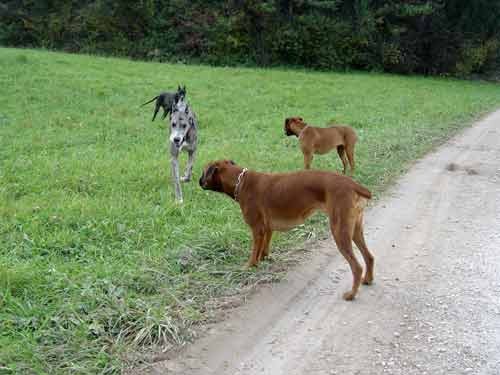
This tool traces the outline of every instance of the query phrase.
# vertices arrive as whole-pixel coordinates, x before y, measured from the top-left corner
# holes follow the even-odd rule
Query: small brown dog
[[[247,264],[252,267],[269,254],[269,246],[273,231],[285,231],[301,224],[316,211],[320,210],[328,215],[331,231],[338,248],[349,264],[353,275],[352,289],[344,294],[344,299],[351,300],[355,297],[361,281],[365,284],[372,284],[373,277],[374,258],[366,246],[363,231],[363,211],[367,201],[371,196],[371,192],[350,178],[333,172],[317,171],[302,171],[290,173],[260,173],[241,168],[229,159],[209,163],[204,169],[198,184],[204,189],[224,193],[239,202],[244,219],[251,229],[253,237],[252,253]],[[353,253],[352,240],[361,252],[366,265],[366,272],[362,281],[362,268]]]
[[[299,138],[300,146],[304,156],[304,168],[309,170],[313,158],[313,154],[324,154],[336,148],[343,165],[343,173],[346,174],[347,165],[349,161],[351,173],[353,173],[355,168],[354,155],[354,148],[357,138],[355,131],[351,127],[345,126],[334,126],[326,128],[315,127],[305,123],[301,117],[290,117],[285,120],[284,130],[287,136],[295,135]]]

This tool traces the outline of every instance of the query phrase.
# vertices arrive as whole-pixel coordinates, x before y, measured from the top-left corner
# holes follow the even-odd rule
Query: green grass
[[[182,343],[188,339],[192,325],[213,317],[208,300],[229,295],[251,283],[274,278],[293,248],[311,234],[325,230],[318,217],[296,230],[274,237],[272,258],[257,270],[241,269],[249,254],[249,234],[236,204],[221,195],[200,190],[197,183],[203,165],[210,160],[229,157],[244,166],[263,171],[297,170],[302,167],[302,157],[295,138],[285,138],[282,129],[285,116],[300,115],[313,124],[324,124],[332,120],[355,126],[359,136],[356,179],[378,193],[415,159],[483,113],[500,106],[500,86],[481,82],[359,73],[340,74],[288,70],[236,69],[135,62],[28,50],[0,49],[0,296],[0,373],[92,374],[116,372],[137,356],[137,351]],[[183,186],[185,203],[181,206],[174,204],[167,149],[167,129],[161,120],[151,124],[152,104],[142,109],[137,106],[165,89],[173,89],[179,83],[187,84],[188,98],[199,118],[200,138],[194,181]],[[315,158],[313,167],[332,170],[341,168],[335,153]]]

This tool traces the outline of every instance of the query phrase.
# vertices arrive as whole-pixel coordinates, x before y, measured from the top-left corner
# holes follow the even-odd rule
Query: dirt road
[[[340,256],[331,240],[319,243],[311,261],[294,269],[283,283],[264,287],[244,306],[237,309],[229,320],[215,325],[208,334],[174,359],[156,364],[146,372],[153,374],[247,375],[406,374],[500,374],[500,110],[484,119],[417,163],[382,199],[369,209],[365,217],[367,244],[375,255],[375,285],[363,286],[355,302],[344,302],[341,297],[342,292],[350,288],[351,276],[347,263]]]

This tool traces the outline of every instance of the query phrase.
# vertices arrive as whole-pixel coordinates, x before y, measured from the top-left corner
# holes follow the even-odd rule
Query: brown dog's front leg
[[[311,164],[313,159],[313,154],[311,153],[304,153],[304,168],[306,169],[310,169]]]
[[[265,238],[265,231],[261,228],[253,228],[252,226],[252,233],[253,237],[252,244],[252,252],[249,259],[248,263],[248,267],[256,266],[257,264],[260,260],[260,254]]]

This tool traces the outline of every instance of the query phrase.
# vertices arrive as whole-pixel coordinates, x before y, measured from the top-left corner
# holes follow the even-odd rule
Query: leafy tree
[[[102,53],[160,60],[189,60],[220,64],[296,65],[324,69],[375,69],[403,73],[446,74],[467,75],[500,69],[500,2],[496,0],[264,0],[77,0],[0,0],[0,43],[12,46],[43,47],[77,52]]]

